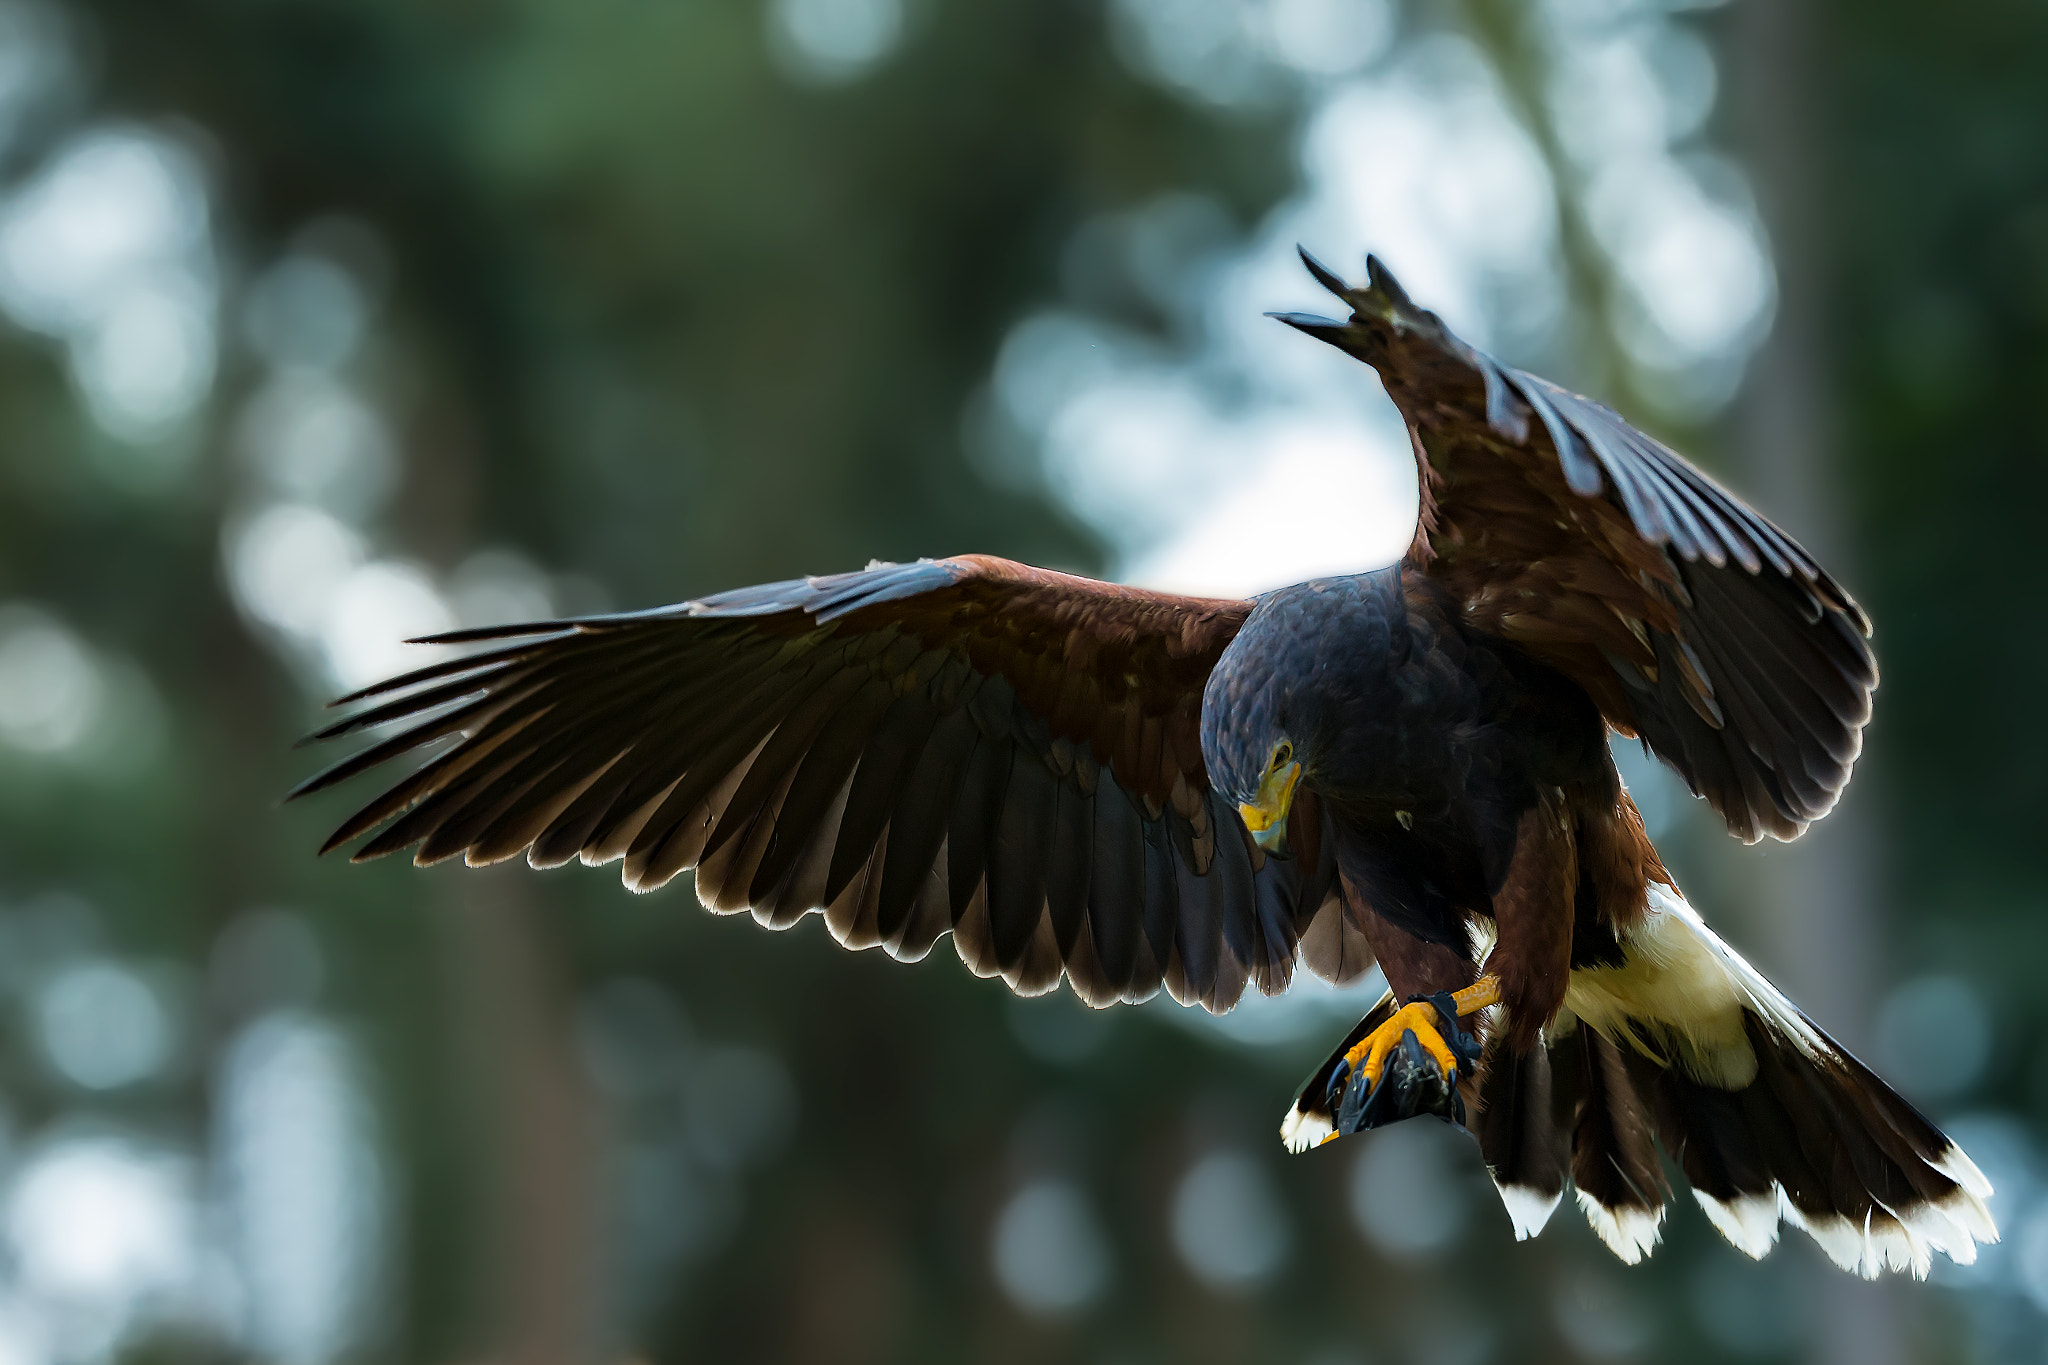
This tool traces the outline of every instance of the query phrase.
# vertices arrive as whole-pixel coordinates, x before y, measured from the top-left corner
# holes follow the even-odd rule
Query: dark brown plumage
[[[1925,1268],[1932,1248],[1966,1259],[1993,1234],[1969,1160],[1714,937],[1677,893],[1611,763],[1608,732],[1640,736],[1744,837],[1794,837],[1832,807],[1853,768],[1877,676],[1866,618],[1845,591],[1791,540],[1683,460],[1606,409],[1467,348],[1372,262],[1370,287],[1353,290],[1310,262],[1351,316],[1283,320],[1372,364],[1410,425],[1423,489],[1417,537],[1401,565],[1231,602],[1152,594],[975,555],[746,588],[644,613],[453,632],[435,642],[486,647],[343,698],[365,706],[318,737],[399,728],[299,787],[303,796],[449,737],[455,741],[341,825],[326,847],[365,835],[357,859],[413,848],[417,861],[622,862],[627,885],[647,891],[692,868],[702,902],[781,928],[818,909],[840,942],[917,959],[949,932],[964,962],[1028,995],[1068,980],[1091,1005],[1143,999],[1164,985],[1181,1001],[1227,1010],[1246,988],[1284,990],[1298,961],[1336,982],[1381,965],[1392,991],[1309,1081],[1282,1131],[1297,1149],[1421,1108],[1453,1117],[1467,1104],[1519,1235],[1533,1235],[1571,1180],[1597,1230],[1627,1260],[1653,1245],[1666,1196],[1656,1143],[1676,1156],[1715,1224],[1752,1255],[1771,1245],[1781,1207],[1852,1269]],[[1486,1002],[1483,1056],[1451,1018]],[[1407,1011],[1401,1000],[1470,988],[1479,994]]]
[[[1473,627],[1512,642],[1573,678],[1620,733],[1641,737],[1721,813],[1737,836],[1793,838],[1834,806],[1857,757],[1877,678],[1868,619],[1845,590],[1790,538],[1676,454],[1605,407],[1473,351],[1412,302],[1375,260],[1368,289],[1352,289],[1311,261],[1319,279],[1355,310],[1345,323],[1291,314],[1278,317],[1372,364],[1410,423],[1424,492],[1411,563],[1452,589]]]
[[[972,556],[730,592],[672,609],[614,618],[457,632],[436,639],[495,647],[393,679],[343,699],[377,703],[318,734],[324,739],[403,719],[410,727],[308,780],[293,795],[313,792],[458,730],[467,737],[341,825],[326,849],[383,826],[354,856],[363,860],[417,845],[421,864],[461,855],[475,866],[525,853],[535,867],[623,859],[627,885],[649,891],[692,866],[705,904],[780,928],[818,907],[842,942],[916,960],[949,931],[970,967],[1028,994],[1052,989],[1066,973],[1091,1004],[1146,998],[1165,983],[1179,999],[1226,1010],[1248,983],[1283,990],[1319,909],[1337,915],[1330,868],[1267,859],[1208,785],[1197,736],[1202,685],[1251,604],[1190,601]],[[1312,936],[1311,957],[1339,976],[1348,933],[1335,924]],[[1296,826],[1318,819],[1311,801],[1293,814]]]

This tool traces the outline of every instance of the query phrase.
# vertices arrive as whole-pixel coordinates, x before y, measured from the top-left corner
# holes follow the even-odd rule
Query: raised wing
[[[341,825],[322,851],[375,831],[353,856],[360,861],[416,846],[420,864],[462,855],[474,866],[525,854],[535,867],[622,860],[625,884],[645,892],[694,867],[700,900],[780,929],[819,909],[840,942],[917,960],[949,931],[964,962],[1027,995],[1052,990],[1064,972],[1092,1005],[1147,998],[1164,982],[1179,1000],[1227,1010],[1250,981],[1269,993],[1286,988],[1303,938],[1310,966],[1333,978],[1353,977],[1371,963],[1334,894],[1333,852],[1313,803],[1293,814],[1294,858],[1269,858],[1250,840],[1234,807],[1210,790],[1197,737],[1203,682],[1252,604],[1157,595],[975,555],[757,586],[649,612],[455,632],[429,643],[493,645],[342,698],[372,704],[316,735],[322,739],[394,724],[403,728],[302,784],[297,798],[450,736],[459,738]]]
[[[1834,806],[1858,756],[1877,678],[1868,619],[1846,591],[1793,540],[1676,453],[1628,424],[1609,408],[1502,364],[1459,341],[1433,314],[1415,306],[1377,259],[1369,261],[1369,286],[1351,288],[1303,253],[1312,273],[1353,309],[1345,322],[1294,314],[1276,317],[1373,365],[1408,423],[1418,456],[1423,510],[1410,560],[1454,588],[1472,625],[1525,647],[1584,686],[1614,727],[1642,739],[1715,806],[1738,837],[1792,839]]]

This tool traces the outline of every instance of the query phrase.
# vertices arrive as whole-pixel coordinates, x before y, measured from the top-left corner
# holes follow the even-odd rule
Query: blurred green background
[[[1733,0],[0,0],[0,1362],[947,1362],[2015,1361],[2048,1358],[2048,1051],[2041,1048],[2044,634],[2037,623],[2048,324],[2048,7],[1995,0]],[[275,805],[322,757],[290,747],[330,695],[426,657],[397,640],[436,627],[658,603],[769,578],[973,549],[1170,586],[1241,592],[1390,559],[1409,534],[1414,481],[1398,423],[1369,374],[1258,316],[1320,303],[1290,254],[1299,240],[1356,277],[1369,247],[1469,339],[1603,398],[1696,455],[1832,562],[1873,612],[1886,679],[1852,798],[1800,845],[1739,849],[1639,752],[1624,769],[1693,898],[1754,959],[1956,1133],[1995,1180],[2005,1243],[1925,1284],[1846,1280],[1796,1234],[1761,1266],[1726,1248],[1682,1194],[1650,1264],[1617,1265],[1567,1205],[1539,1241],[1517,1246],[1471,1148],[1445,1127],[1412,1125],[1287,1159],[1274,1130],[1295,1083],[1370,999],[1310,986],[1215,1021],[1165,1002],[1093,1015],[1065,995],[1018,1003],[939,952],[915,968],[839,951],[815,921],[779,937],[699,911],[686,884],[637,899],[609,871],[425,870],[312,858],[348,798]]]

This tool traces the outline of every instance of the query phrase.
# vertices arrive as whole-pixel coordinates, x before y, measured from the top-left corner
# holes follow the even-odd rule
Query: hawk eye
[[[1291,743],[1283,741],[1274,749],[1270,766],[1272,770],[1277,770],[1283,767],[1292,760],[1293,754]]]

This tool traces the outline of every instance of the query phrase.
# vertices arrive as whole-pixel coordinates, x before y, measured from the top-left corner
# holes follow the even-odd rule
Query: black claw
[[[1394,1083],[1390,1088],[1395,1111],[1388,1120],[1406,1119],[1422,1113],[1444,1113],[1452,1087],[1452,1081],[1444,1075],[1436,1061],[1426,1053],[1413,1032],[1409,1030],[1388,1060],[1388,1078]]]
[[[1341,1059],[1326,1085],[1324,1100],[1326,1109],[1334,1115],[1340,1110],[1345,1092],[1352,1077],[1354,1069],[1349,1062]]]
[[[1384,1076],[1380,1085],[1375,1086],[1362,1071],[1356,1071],[1351,1076],[1342,1095],[1341,1101],[1334,1110],[1336,1132],[1346,1135],[1362,1131],[1376,1125],[1367,1118],[1370,1103],[1376,1095],[1385,1090]]]

